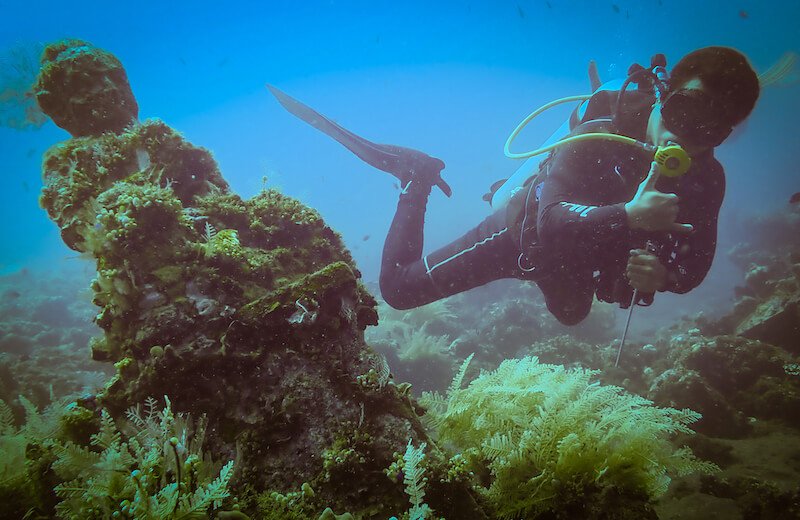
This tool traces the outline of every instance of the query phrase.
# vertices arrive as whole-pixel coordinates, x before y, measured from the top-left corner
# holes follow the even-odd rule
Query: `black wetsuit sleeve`
[[[558,248],[579,244],[587,248],[611,243],[615,244],[628,239],[628,226],[623,202],[604,206],[586,203],[586,199],[576,192],[566,179],[555,177],[544,183],[540,200],[538,220],[538,231],[542,245]]]
[[[621,247],[627,247],[630,237],[624,205],[635,193],[639,183],[646,176],[651,158],[636,146],[602,139],[570,143],[559,148],[549,160],[547,179],[542,188],[537,222],[539,236],[543,246],[587,249],[600,248],[603,253],[611,253]],[[611,118],[617,103],[617,91],[599,91],[591,99],[585,112],[580,116],[577,111],[571,117],[572,135],[591,133],[622,133],[626,135],[644,134],[653,99],[651,93],[629,92],[625,104],[619,112],[619,121],[613,123]]]
[[[681,222],[687,222],[693,224],[694,230],[691,234],[674,238],[671,257],[667,261],[667,284],[664,290],[682,294],[694,289],[704,280],[711,267],[716,252],[718,217],[725,191],[725,179],[723,167],[714,158],[696,172],[697,180],[678,191],[680,211],[677,220]]]
[[[643,167],[640,160],[629,160],[631,147],[605,141],[595,140],[566,146],[552,157],[540,197],[537,222],[539,238],[543,245],[553,250],[572,254],[579,251],[584,255],[602,252],[604,256],[628,246],[630,236],[624,204],[635,192],[637,181]]]

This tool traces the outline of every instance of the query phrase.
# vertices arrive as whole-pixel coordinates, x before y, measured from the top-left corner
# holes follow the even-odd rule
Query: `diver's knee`
[[[591,301],[589,301],[588,305],[576,302],[572,302],[566,305],[557,306],[548,304],[548,308],[551,312],[561,324],[569,326],[577,325],[587,317],[591,309]]]
[[[563,325],[572,326],[576,325],[582,321],[588,316],[588,312],[583,313],[571,314],[570,313],[560,314],[555,314],[556,319]]]
[[[379,286],[382,299],[391,307],[396,310],[408,310],[415,307],[399,285],[395,281],[383,276],[379,276]]]

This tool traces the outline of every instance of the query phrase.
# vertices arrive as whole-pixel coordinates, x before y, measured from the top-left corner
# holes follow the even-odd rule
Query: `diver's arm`
[[[679,212],[679,197],[675,194],[662,192],[655,188],[660,175],[657,163],[651,162],[648,174],[640,181],[634,194],[630,195],[635,165],[628,158],[630,146],[597,141],[568,145],[557,152],[550,167],[540,200],[538,224],[539,236],[544,245],[554,245],[565,240],[579,244],[582,248],[600,245],[606,250],[629,241],[630,231],[690,233],[693,227],[677,219]],[[590,201],[628,200],[628,202],[602,205],[586,204]]]
[[[716,221],[712,229],[707,227],[698,228],[693,237],[683,238],[677,242],[677,248],[679,252],[674,261],[670,262],[667,268],[666,284],[662,290],[680,294],[686,293],[698,286],[705,278],[712,264],[716,248]]]
[[[578,197],[584,200],[588,200],[583,188],[564,175],[549,175],[542,188],[538,213],[538,235],[542,245],[558,248],[579,249],[586,251],[601,244],[608,246],[617,245],[625,248],[629,237],[627,215],[623,203],[601,206],[580,203]]]
[[[704,197],[693,200],[687,209],[690,214],[687,220],[695,226],[692,234],[677,237],[673,250],[675,257],[667,264],[667,280],[663,290],[681,294],[688,292],[698,286],[705,278],[711,267],[716,252],[718,217],[725,190],[725,180],[722,168],[715,159],[702,174],[708,180],[704,184]]]
[[[645,249],[633,249],[630,253],[625,273],[625,275],[631,287],[641,293],[652,293],[665,290],[667,281],[667,268],[656,255]]]
[[[679,211],[679,197],[673,193],[664,193],[655,188],[660,175],[658,164],[653,160],[647,176],[640,184],[636,193],[631,200],[624,205],[628,224],[630,229],[639,229],[650,232],[665,231],[679,233],[690,233],[693,229],[692,224],[684,224],[676,221]]]
[[[543,246],[571,254],[575,251],[587,252],[602,246],[602,252],[627,250],[630,230],[624,202],[630,198],[629,174],[631,166],[627,165],[624,173],[618,166],[622,160],[627,162],[632,146],[600,140],[589,140],[562,145],[549,160],[546,177],[539,202],[537,226],[538,236]],[[581,125],[573,134],[608,132],[607,124],[600,122],[592,122]]]

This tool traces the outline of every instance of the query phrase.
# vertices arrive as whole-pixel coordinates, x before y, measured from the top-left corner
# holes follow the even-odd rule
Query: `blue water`
[[[518,165],[502,155],[503,142],[519,120],[539,105],[554,98],[588,91],[587,61],[596,59],[603,79],[620,77],[634,60],[645,64],[653,53],[664,52],[671,63],[698,46],[731,45],[746,53],[761,72],[787,51],[800,51],[800,1],[742,2],[664,0],[610,1],[519,0],[505,1],[366,2],[362,1],[289,2],[66,2],[1,2],[0,50],[70,37],[85,39],[116,54],[123,63],[140,106],[140,118],[160,117],[195,144],[211,149],[233,188],[246,198],[261,189],[264,180],[314,207],[344,237],[367,281],[377,279],[381,246],[397,201],[393,178],[367,166],[333,141],[288,115],[264,89],[265,82],[275,85],[371,140],[414,147],[446,161],[445,177],[455,191],[451,200],[436,192],[431,196],[426,231],[426,251],[445,243],[480,221],[490,210],[480,197],[494,181],[509,176]],[[705,285],[687,297],[658,299],[666,316],[729,297],[736,281],[723,252],[740,238],[726,223],[731,219],[786,205],[788,196],[800,189],[795,153],[798,144],[794,119],[800,112],[800,85],[765,89],[752,118],[717,152],[728,173],[728,192],[722,212],[720,254]],[[12,272],[24,267],[49,270],[76,261],[37,202],[42,151],[69,136],[49,122],[37,130],[0,129],[3,188],[0,192],[0,272]],[[566,110],[540,119],[521,137],[519,147],[533,147],[546,137],[566,114]]]

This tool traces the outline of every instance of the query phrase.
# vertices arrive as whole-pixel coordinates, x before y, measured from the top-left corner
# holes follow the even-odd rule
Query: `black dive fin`
[[[588,68],[588,73],[592,92],[595,92],[602,84],[598,71],[596,63],[594,60],[590,60]]]
[[[285,109],[292,114],[340,143],[361,159],[374,167],[393,175],[403,182],[408,181],[413,173],[417,172],[421,175],[429,175],[435,185],[439,187],[449,198],[453,194],[448,184],[441,178],[440,172],[445,166],[443,161],[416,150],[399,146],[373,143],[353,133],[306,105],[268,83],[267,87]]]

